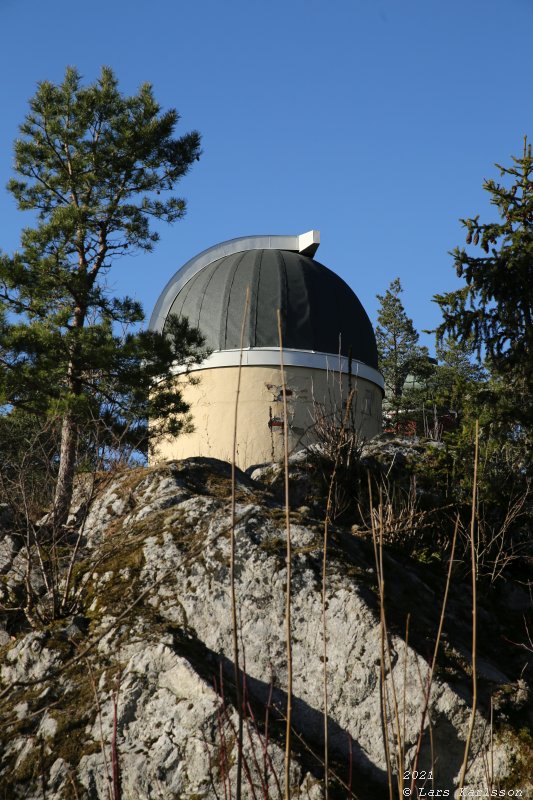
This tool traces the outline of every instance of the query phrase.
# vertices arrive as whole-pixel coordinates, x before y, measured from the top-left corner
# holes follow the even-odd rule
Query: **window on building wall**
[[[362,403],[362,414],[370,416],[372,415],[373,403],[373,391],[366,389],[365,392]]]

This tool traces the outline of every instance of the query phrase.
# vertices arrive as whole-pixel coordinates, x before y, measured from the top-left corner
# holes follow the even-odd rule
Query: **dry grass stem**
[[[468,767],[468,759],[473,733],[477,703],[477,582],[476,569],[477,565],[476,556],[475,530],[476,520],[477,488],[479,449],[479,421],[476,419],[475,436],[474,469],[472,493],[472,505],[470,531],[471,566],[472,584],[472,658],[471,662],[472,670],[472,707],[469,727],[465,747],[464,756],[459,783],[459,793],[463,789]]]
[[[437,633],[432,660],[427,678],[425,682],[424,702],[420,724],[416,750],[412,768],[413,775],[418,769],[418,763],[420,755],[423,736],[430,703],[432,686],[444,623],[455,553],[457,538],[459,527],[459,517],[457,517],[454,530],[451,547],[444,593],[441,608]],[[415,788],[415,782],[413,777],[411,784],[411,793],[413,793]],[[431,721],[429,721],[430,727],[430,738],[431,736]]]
[[[292,711],[293,677],[291,620],[291,597],[292,563],[290,517],[289,494],[289,457],[288,434],[288,417],[285,370],[284,371],[282,330],[280,310],[278,308],[277,313],[278,332],[280,352],[280,366],[282,385],[283,406],[284,472],[285,508],[286,542],[286,603],[285,614],[286,636],[287,680],[287,703],[285,749],[285,800],[289,800],[290,796],[291,731]]]
[[[334,460],[332,473],[329,482],[324,522],[322,572],[322,606],[323,650],[322,654],[323,666],[323,705],[324,727],[324,799],[328,800],[329,794],[329,738],[328,723],[329,711],[327,653],[327,559],[329,528],[333,514],[333,502],[336,486],[339,463],[344,446],[348,419],[350,413],[354,395],[354,391],[352,388],[346,401],[346,405],[340,426],[335,426],[336,438],[336,445],[334,451]],[[339,379],[342,381],[342,374]]]
[[[385,638],[387,634],[386,627],[384,596],[383,561],[383,532],[382,503],[380,497],[379,515],[377,521],[373,508],[372,484],[370,474],[368,474],[368,481],[369,501],[371,512],[372,537],[374,550],[380,607],[380,696],[382,731],[387,772],[389,795],[390,800],[394,800],[393,778],[389,739],[389,729],[387,707],[386,687],[385,683],[386,677]]]
[[[110,779],[109,769],[106,752],[103,730],[102,715],[101,706],[95,680],[90,661],[86,658],[87,669],[88,667],[89,678],[95,699],[99,728],[100,745],[101,751],[103,757],[107,791],[108,796],[108,800],[113,800],[109,783]]]
[[[234,673],[237,708],[239,723],[237,741],[237,751],[236,800],[241,800],[242,793],[243,739],[243,706],[240,679],[238,634],[239,628],[238,623],[237,602],[235,580],[235,538],[236,516],[236,469],[237,447],[238,413],[242,370],[242,366],[245,326],[248,312],[250,293],[249,287],[247,287],[245,303],[241,328],[239,361],[235,402],[232,463],[231,474],[231,526],[230,549],[230,593],[232,625]]]

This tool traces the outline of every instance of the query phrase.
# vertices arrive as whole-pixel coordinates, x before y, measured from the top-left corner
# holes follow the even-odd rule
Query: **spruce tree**
[[[533,432],[533,406],[531,399],[533,388],[533,160],[531,146],[525,138],[522,156],[513,158],[513,166],[497,166],[504,181],[486,180],[483,185],[499,215],[499,221],[482,223],[478,216],[461,220],[466,232],[466,245],[476,250],[457,247],[452,253],[457,274],[466,283],[461,289],[434,296],[443,313],[443,322],[436,331],[441,342],[449,334],[461,342],[472,342],[479,356],[486,358],[491,373],[506,384],[509,402],[509,410],[516,423],[531,436]]]
[[[408,317],[400,297],[402,290],[400,279],[396,278],[391,283],[384,295],[376,295],[381,305],[377,315],[376,338],[380,369],[384,378],[386,403],[392,415],[395,430],[399,431],[402,412],[408,409],[410,392],[406,384],[408,377],[414,382],[421,380],[427,375],[430,364],[427,348],[419,346],[419,335],[415,328],[412,320]]]
[[[146,441],[146,422],[140,418],[151,411],[162,421],[161,428],[175,433],[180,429],[187,406],[171,381],[171,363],[188,363],[202,356],[200,333],[175,320],[164,337],[146,332],[133,332],[143,319],[142,307],[130,298],[117,298],[110,293],[107,275],[118,257],[151,250],[159,237],[151,221],[175,222],[185,214],[185,201],[172,195],[173,188],[200,154],[199,134],[194,131],[176,139],[174,133],[178,118],[176,110],[162,111],[147,83],[132,97],[122,95],[112,70],[104,67],[97,82],[83,87],[78,71],[68,67],[62,84],[40,83],[15,145],[15,168],[17,175],[8,185],[20,209],[33,212],[37,223],[23,231],[19,253],[0,259],[0,298],[9,315],[3,317],[0,335],[1,382],[0,393],[6,408],[62,419],[54,507],[55,525],[65,523],[72,497],[77,451],[85,428],[95,419],[106,430],[132,436],[139,446]]]

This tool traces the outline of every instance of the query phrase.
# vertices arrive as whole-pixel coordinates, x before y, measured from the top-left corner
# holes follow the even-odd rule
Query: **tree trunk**
[[[72,414],[67,413],[62,422],[59,470],[54,499],[54,522],[56,529],[66,523],[70,509],[72,499],[78,437],[78,427]]]
[[[67,410],[62,422],[59,470],[54,499],[54,522],[56,529],[66,524],[72,500],[77,448],[79,436],[79,429],[75,417],[71,411]],[[82,391],[80,357],[75,337],[71,347],[68,369],[68,389],[74,396],[79,397]],[[72,327],[74,332],[84,327],[86,308],[78,305],[74,311]]]

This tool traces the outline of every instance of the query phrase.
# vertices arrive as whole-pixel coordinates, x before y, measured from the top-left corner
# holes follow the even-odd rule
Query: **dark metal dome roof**
[[[345,355],[377,369],[377,349],[372,325],[359,299],[342,279],[322,264],[301,253],[275,249],[250,249],[226,255],[206,265],[181,286],[168,312],[187,317],[192,325],[199,327],[206,338],[207,346],[213,350],[239,349],[246,290],[250,287],[250,303],[244,338],[244,348],[278,348],[277,308],[281,313],[284,348]]]

